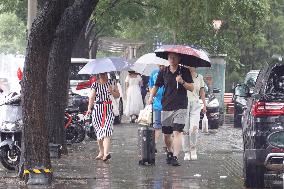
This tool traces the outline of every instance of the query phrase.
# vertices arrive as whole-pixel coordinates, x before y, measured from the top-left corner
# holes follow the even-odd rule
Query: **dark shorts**
[[[184,126],[186,125],[182,124],[173,123],[173,125],[171,126],[162,126],[162,133],[165,134],[172,134],[173,132],[174,131],[183,132]]]

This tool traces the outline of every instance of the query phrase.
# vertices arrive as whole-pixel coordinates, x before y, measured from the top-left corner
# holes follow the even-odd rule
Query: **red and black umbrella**
[[[211,67],[211,64],[209,58],[205,52],[189,46],[181,45],[163,45],[155,51],[156,56],[164,59],[168,59],[168,53],[176,53],[180,55],[182,60],[181,63],[182,64],[187,66],[196,67]]]

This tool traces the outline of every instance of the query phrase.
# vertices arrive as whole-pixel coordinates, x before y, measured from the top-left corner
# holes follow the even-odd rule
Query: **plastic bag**
[[[140,111],[137,122],[140,124],[145,125],[150,125],[152,122],[152,105],[148,105],[142,110],[140,110]]]
[[[204,116],[202,120],[202,132],[206,132],[207,134],[208,130],[208,119],[205,113]]]
[[[113,110],[112,110],[115,116],[118,116],[119,114],[119,100],[121,99],[117,98],[114,98],[113,95],[110,95],[110,99],[112,102]]]

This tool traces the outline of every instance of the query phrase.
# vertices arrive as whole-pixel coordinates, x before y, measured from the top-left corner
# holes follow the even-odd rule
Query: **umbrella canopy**
[[[96,74],[108,72],[117,71],[121,71],[127,69],[128,69],[129,65],[127,61],[124,60],[124,58],[118,57],[106,57],[104,58],[100,58],[94,59],[87,63],[78,73],[79,74]]]
[[[171,53],[176,53],[180,55],[182,60],[181,64],[193,67],[211,67],[210,61],[209,58],[205,52],[189,46],[179,45],[164,45],[159,48],[160,49],[155,50],[155,52],[156,56],[157,56],[164,59],[168,59],[168,53],[173,52]]]
[[[150,76],[153,70],[158,68],[158,64],[159,65],[169,66],[169,62],[167,60],[157,57],[155,53],[150,53],[146,54],[137,59],[131,68],[133,70],[138,73],[142,74],[143,75]]]

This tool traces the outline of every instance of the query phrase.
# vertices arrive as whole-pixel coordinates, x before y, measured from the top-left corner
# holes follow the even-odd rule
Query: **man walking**
[[[168,53],[168,59],[170,66],[159,72],[155,85],[150,92],[149,103],[153,103],[153,97],[156,95],[158,88],[164,86],[165,90],[162,100],[162,111],[161,115],[162,129],[165,139],[166,146],[168,151],[166,160],[167,164],[171,164],[174,166],[179,166],[178,157],[181,149],[182,137],[183,130],[185,125],[185,121],[188,101],[187,96],[187,90],[193,91],[193,81],[190,72],[185,68],[179,65],[181,62],[181,58],[179,54],[173,53]],[[174,137],[172,138],[172,133]]]

